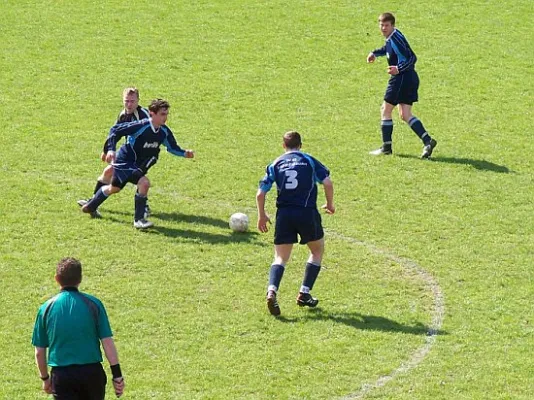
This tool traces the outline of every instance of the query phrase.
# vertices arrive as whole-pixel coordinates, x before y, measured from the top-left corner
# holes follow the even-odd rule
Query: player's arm
[[[334,196],[334,188],[333,183],[330,178],[331,177],[326,177],[322,182],[324,190],[326,201],[326,205],[325,203],[322,207],[328,214],[332,214],[335,213]]]
[[[271,221],[268,215],[265,210],[265,205],[266,195],[272,187],[273,183],[275,182],[274,173],[274,167],[270,164],[266,169],[266,174],[259,183],[259,188],[256,195],[256,202],[258,214],[258,218],[257,227],[259,231],[264,233],[268,231],[267,223]]]
[[[266,196],[267,192],[263,191],[260,187],[257,192],[256,197],[256,202],[258,214],[258,218],[257,227],[260,232],[264,233],[268,231],[267,223],[271,221],[265,210],[265,206]]]
[[[140,126],[138,122],[132,122],[130,123],[125,123],[117,124],[111,127],[103,149],[106,154],[105,161],[109,163],[113,162],[115,159],[115,154],[118,141],[123,137],[127,136],[134,133],[139,130],[139,126]]]
[[[112,373],[112,380],[116,396],[119,397],[123,394],[125,384],[119,362],[118,353],[114,341],[112,337],[108,337],[101,339],[102,346],[104,350],[105,355],[110,365]]]
[[[47,361],[47,349],[43,347],[35,346],[35,358],[37,367],[42,381],[43,381],[42,388],[45,393],[50,394],[52,393],[52,390],[50,376],[48,372]]]
[[[370,63],[374,62],[377,57],[385,56],[386,54],[386,46],[384,45],[383,47],[376,49],[370,52],[367,57],[367,62]]]
[[[168,152],[174,155],[183,157],[188,158],[194,158],[194,154],[193,150],[185,150],[180,147],[177,143],[175,138],[173,134],[170,130],[166,130],[166,138],[163,143],[163,144],[167,149]]]
[[[390,36],[394,45],[394,49],[400,53],[400,57],[397,58],[402,61],[398,63],[397,68],[398,72],[401,73],[408,69],[413,68],[414,65],[417,59],[415,55],[411,49],[406,39],[397,32]]]

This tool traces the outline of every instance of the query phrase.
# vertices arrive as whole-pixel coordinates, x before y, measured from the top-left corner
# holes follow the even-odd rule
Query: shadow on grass
[[[206,232],[188,229],[183,229],[168,227],[154,226],[144,230],[138,230],[142,233],[163,235],[169,237],[214,244],[243,243],[248,243],[264,247],[268,244],[257,240],[260,233],[254,232],[235,233],[231,231],[226,223],[223,225],[214,224],[222,221],[206,217],[197,217],[201,220],[208,224],[223,227],[228,229],[228,234],[223,234]],[[124,215],[132,216],[132,213],[112,210],[106,210],[104,213],[104,219],[116,223],[125,224],[125,220],[111,216],[107,214]],[[196,216],[187,216],[190,221],[194,221]],[[157,219],[162,214],[153,214]],[[184,221],[184,219],[179,220]]]
[[[431,157],[428,161],[455,164],[469,165],[475,168],[475,169],[495,172],[498,173],[516,173],[505,166],[493,163],[489,161],[466,158],[446,157],[441,157],[437,156],[435,157]],[[403,158],[407,158],[420,159],[420,157],[414,155],[408,154],[397,154],[396,156]]]
[[[304,318],[286,318],[282,316],[276,318],[282,322],[295,322],[299,320],[333,321],[342,324],[361,330],[368,330],[386,332],[396,332],[417,335],[432,335],[434,334],[443,335],[448,333],[440,329],[438,332],[431,332],[431,328],[419,322],[412,325],[405,325],[384,317],[369,315],[365,315],[358,313],[342,313],[332,314],[325,312],[320,308],[310,309]]]
[[[151,217],[157,218],[166,221],[184,222],[189,223],[198,224],[209,225],[222,228],[229,228],[229,222],[224,220],[205,216],[184,214],[179,212],[166,213],[156,212],[152,212]],[[106,213],[112,214],[133,216],[133,210],[129,211],[107,210]]]

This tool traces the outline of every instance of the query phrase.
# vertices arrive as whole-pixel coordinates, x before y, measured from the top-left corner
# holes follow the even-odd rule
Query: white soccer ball
[[[243,232],[247,231],[249,223],[249,220],[247,215],[243,213],[235,213],[233,214],[232,214],[229,221],[229,225],[233,232]]]

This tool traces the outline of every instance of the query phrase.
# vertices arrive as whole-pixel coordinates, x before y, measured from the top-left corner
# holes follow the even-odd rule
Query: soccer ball
[[[229,221],[229,225],[233,232],[243,232],[247,231],[249,222],[248,216],[246,214],[242,213],[235,213],[233,214],[232,214]]]

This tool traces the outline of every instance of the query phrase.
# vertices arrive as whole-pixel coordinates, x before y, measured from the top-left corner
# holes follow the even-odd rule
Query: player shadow
[[[162,220],[171,221],[178,221],[190,223],[197,224],[209,225],[222,228],[229,228],[228,221],[223,220],[205,216],[197,215],[184,214],[179,212],[166,213],[160,212],[156,212],[151,215]]]
[[[221,234],[198,231],[193,230],[162,227],[156,225],[143,231],[150,234],[158,234],[174,238],[178,238],[196,242],[200,241],[205,243],[216,244],[245,243],[257,245],[263,247],[268,245],[257,240],[259,234],[255,232],[245,232],[241,233],[231,232],[227,234]]]
[[[455,164],[470,165],[476,169],[495,172],[498,173],[516,173],[505,166],[497,164],[486,160],[481,160],[466,158],[446,157],[434,156],[428,159],[430,160],[428,161]],[[405,158],[409,158],[420,159],[420,157],[410,154],[397,154],[398,157]]]
[[[228,229],[228,234],[223,234],[199,231],[195,230],[157,226],[157,221],[154,226],[143,230],[135,230],[138,232],[146,234],[161,235],[173,238],[189,241],[216,244],[247,243],[263,247],[269,245],[258,240],[259,233],[255,232],[246,232],[240,233],[236,232],[232,232],[225,222],[224,227]],[[124,225],[126,220],[112,216],[113,214],[120,215],[127,215],[131,216],[131,213],[120,211],[106,210],[103,219],[105,220]],[[159,214],[153,214],[157,219]]]
[[[165,221],[188,222],[186,223],[209,225],[222,228],[228,228],[229,226],[227,221],[206,216],[185,214],[178,212],[167,213],[161,212],[152,212],[151,217],[157,218]],[[132,212],[116,210],[106,210],[105,213],[121,215],[126,215],[131,216]]]
[[[370,315],[366,315],[359,313],[340,313],[332,314],[324,311],[319,307],[314,309],[310,309],[303,318],[298,318],[294,319],[281,316],[277,318],[283,322],[294,322],[298,320],[331,321],[349,326],[356,329],[409,334],[416,335],[433,335],[438,334],[443,335],[448,333],[442,330],[435,331],[423,323],[417,322],[412,325],[406,325],[384,317]]]

